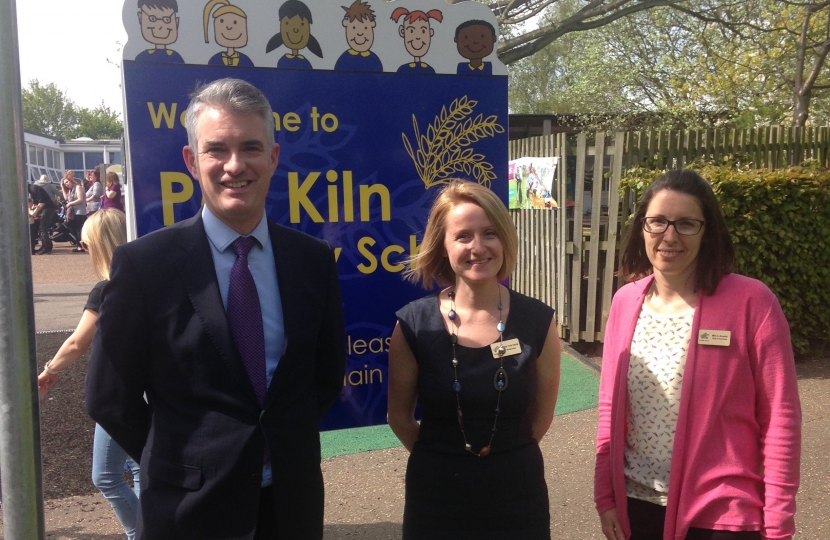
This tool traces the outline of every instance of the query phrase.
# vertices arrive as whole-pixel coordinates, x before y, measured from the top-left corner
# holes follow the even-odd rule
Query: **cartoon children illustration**
[[[431,10],[426,13],[418,10],[410,12],[401,6],[393,11],[391,18],[397,23],[400,18],[404,17],[403,23],[399,27],[399,34],[404,40],[405,47],[408,53],[412,55],[414,61],[400,66],[397,72],[402,73],[434,74],[436,70],[421,60],[428,52],[434,31],[430,26],[429,18],[441,22],[443,18],[442,12],[438,10]]]
[[[312,69],[311,63],[298,52],[307,47],[312,53],[321,58],[323,57],[322,51],[318,42],[311,34],[310,26],[313,22],[311,13],[308,7],[299,0],[287,0],[279,9],[278,14],[280,22],[280,32],[270,38],[266,46],[266,53],[270,52],[283,45],[291,50],[290,54],[285,54],[278,62],[277,67],[282,68],[305,69]]]
[[[145,50],[136,56],[135,61],[146,62],[175,63],[184,63],[183,58],[175,51],[166,47],[177,41],[179,18],[177,14],[178,6],[176,0],[138,0],[138,16],[143,38],[155,47]]]
[[[455,37],[458,53],[470,62],[460,62],[457,67],[457,75],[492,75],[492,63],[481,61],[492,53],[497,39],[494,27],[488,22],[481,20],[469,20],[459,25],[456,30]]]
[[[374,29],[376,25],[374,12],[367,3],[356,0],[349,7],[341,6],[346,12],[342,23],[345,28],[346,39],[349,47],[338,59],[335,65],[335,70],[383,72],[382,64],[378,56],[370,50],[374,40]]]
[[[226,47],[226,51],[219,52],[209,59],[208,65],[215,65],[233,67],[241,66],[246,67],[253,67],[252,61],[245,55],[241,53],[236,49],[246,46],[248,41],[247,16],[241,8],[231,5],[228,0],[210,0],[205,6],[203,16],[203,22],[205,43],[209,43],[209,32],[208,25],[212,10],[218,6],[222,6],[212,12],[216,45]]]

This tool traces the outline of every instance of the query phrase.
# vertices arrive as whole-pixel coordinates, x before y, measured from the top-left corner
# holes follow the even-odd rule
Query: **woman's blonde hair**
[[[451,180],[438,194],[432,205],[421,245],[417,254],[407,260],[407,268],[404,273],[405,279],[429,289],[435,282],[442,286],[455,285],[456,276],[444,252],[444,244],[446,233],[446,218],[450,211],[461,203],[470,202],[482,208],[493,226],[503,247],[503,262],[498,274],[498,279],[503,280],[511,274],[516,267],[518,247],[518,236],[509,214],[502,201],[493,191],[476,183],[462,180]]]
[[[116,185],[120,185],[120,180],[118,176],[115,172],[107,172],[105,177],[106,183],[107,186]]]
[[[81,232],[81,239],[88,247],[96,274],[101,279],[108,280],[110,276],[110,266],[115,249],[127,242],[126,231],[126,216],[120,209],[106,208],[93,213],[85,222]]]

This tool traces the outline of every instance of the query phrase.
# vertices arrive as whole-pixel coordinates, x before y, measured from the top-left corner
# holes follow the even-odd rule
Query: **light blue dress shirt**
[[[262,313],[265,342],[266,384],[270,386],[273,376],[286,347],[283,312],[277,278],[277,271],[266,218],[264,214],[262,219],[249,236],[253,236],[258,242],[248,255],[248,263],[258,292]],[[240,235],[210,212],[205,205],[202,211],[203,222],[210,246],[223,306],[227,309],[228,292],[231,271],[236,259],[236,253],[229,247]],[[271,464],[267,463],[263,469],[263,487],[271,484]]]

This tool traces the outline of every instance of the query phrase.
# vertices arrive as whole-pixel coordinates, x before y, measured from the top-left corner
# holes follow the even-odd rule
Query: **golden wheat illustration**
[[[411,158],[419,175],[427,189],[446,182],[457,174],[471,175],[479,183],[489,188],[496,175],[491,164],[486,161],[484,155],[476,153],[470,146],[480,140],[504,132],[504,128],[498,124],[496,115],[485,117],[481,113],[472,119],[473,110],[478,102],[464,96],[453,101],[448,109],[444,106],[434,122],[427,127],[426,134],[422,134],[414,113],[412,117],[417,149],[414,149],[406,134],[402,134],[404,147]]]

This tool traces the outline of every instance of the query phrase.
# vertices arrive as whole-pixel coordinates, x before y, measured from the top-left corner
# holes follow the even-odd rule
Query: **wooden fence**
[[[519,259],[512,285],[518,291],[541,300],[556,309],[560,335],[571,342],[603,341],[612,295],[621,283],[614,277],[620,240],[625,234],[624,223],[633,210],[631,198],[619,196],[619,185],[623,170],[641,164],[657,168],[680,168],[699,158],[718,161],[729,155],[735,156],[752,167],[780,168],[814,159],[824,166],[830,166],[830,128],[767,127],[747,130],[704,130],[561,134],[510,141],[509,158],[559,156],[552,196],[561,206],[557,209],[510,210],[520,238]]]
[[[672,131],[653,130],[626,133],[624,168],[630,168],[642,164],[659,169],[684,167],[693,161],[701,158],[717,162],[730,155],[753,168],[777,169],[800,164],[806,160],[816,160],[823,166],[828,166],[830,143],[830,127],[806,127],[802,128],[775,126],[748,129],[716,129]]]

